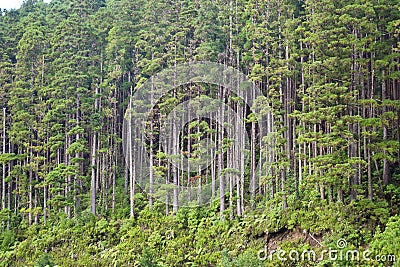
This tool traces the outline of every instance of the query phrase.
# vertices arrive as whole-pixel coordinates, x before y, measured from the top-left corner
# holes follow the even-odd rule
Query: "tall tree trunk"
[[[387,152],[385,148],[384,147],[383,156],[383,172],[382,177],[383,185],[388,185],[390,182],[390,176],[389,163],[387,157]],[[387,92],[386,81],[385,72],[383,69],[382,74],[382,80],[383,78],[382,85],[382,100],[383,106],[382,111],[383,115],[387,110],[387,108],[385,104],[385,100],[387,99]],[[384,143],[388,138],[388,130],[385,122],[382,122],[383,140]]]
[[[128,129],[127,137],[128,143],[127,147],[128,151],[128,158],[129,158],[128,162],[129,166],[128,165],[129,173],[129,181],[130,191],[129,189],[130,195],[130,216],[134,218],[134,206],[135,188],[136,168],[136,164],[133,163],[133,154],[135,147],[133,146],[132,137],[132,124],[131,113],[128,117]],[[130,113],[131,111],[132,113],[132,104],[131,100],[130,100],[128,109]]]
[[[96,153],[97,137],[97,133],[95,132],[93,133],[92,144],[91,163],[91,212],[94,214],[96,214]]]
[[[32,166],[29,166],[29,194],[28,192],[29,198],[29,207],[28,222],[30,226],[32,223],[33,200],[33,169],[32,171],[33,166],[30,164]],[[31,147],[29,156],[30,155],[29,159],[30,163],[32,163],[33,153]],[[32,140],[30,143],[32,148],[33,147]],[[26,160],[27,165],[28,164],[28,160]]]
[[[6,164],[7,163],[3,162],[2,167],[2,209],[4,210],[6,206]],[[2,143],[2,150],[3,156],[6,152],[6,108],[3,108],[3,130]]]

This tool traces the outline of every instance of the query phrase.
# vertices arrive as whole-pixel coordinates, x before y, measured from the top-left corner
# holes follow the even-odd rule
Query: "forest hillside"
[[[400,166],[400,2],[396,0],[194,0],[53,0],[48,4],[38,0],[25,0],[20,8],[0,11],[0,266],[400,266]]]

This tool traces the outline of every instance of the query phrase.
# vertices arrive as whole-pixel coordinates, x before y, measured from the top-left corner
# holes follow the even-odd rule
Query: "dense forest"
[[[25,0],[20,9],[0,10],[0,131],[0,266],[400,266],[396,259],[400,258],[400,18],[399,0],[295,0],[53,0],[48,4],[38,0]],[[275,250],[316,251],[339,248],[346,252],[369,252],[370,258],[357,259],[320,257],[316,259],[260,257]],[[164,94],[159,92],[162,77],[175,84]],[[206,77],[211,73],[212,79],[223,79],[218,85],[207,79],[184,79],[201,74]],[[191,66],[206,66],[193,75]],[[143,87],[148,87],[148,93],[137,97]],[[240,94],[245,86],[250,94]]]

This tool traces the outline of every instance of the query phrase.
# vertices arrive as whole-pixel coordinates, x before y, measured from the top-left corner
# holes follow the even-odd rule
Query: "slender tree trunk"
[[[48,188],[46,184],[44,185],[43,202],[43,219],[45,225],[47,221],[47,204],[48,192]]]
[[[149,206],[152,207],[153,205],[153,197],[154,177],[154,156],[153,152],[154,140],[154,116],[154,112],[153,110],[150,120],[150,132],[149,136],[150,140],[149,157],[149,176],[150,180],[149,193]],[[152,86],[150,94],[150,99],[151,107],[153,107],[153,94],[155,89],[154,82],[154,78],[152,75],[151,80],[151,86]],[[152,54],[152,59],[154,59],[153,55]]]
[[[33,217],[32,219],[33,203],[33,169],[32,171],[33,166],[29,166],[29,194],[28,192],[29,198],[29,211],[28,218],[29,226],[30,224],[31,226]],[[28,149],[30,150],[30,156],[29,160],[32,161],[33,155],[32,149]],[[31,143],[30,142],[32,148],[33,146],[32,141]]]
[[[251,154],[251,158],[250,177],[250,194],[251,208],[253,209],[255,208],[256,178],[256,143],[256,126],[254,121],[252,122],[251,123],[251,149],[250,147]]]
[[[224,199],[225,191],[225,179],[224,175],[222,175],[224,156],[222,143],[224,138],[224,131],[223,126],[219,125],[218,128],[218,170],[219,186],[220,210],[220,214],[221,218],[224,218],[225,203]],[[224,92],[224,88],[220,87],[219,90],[220,99],[223,103],[225,98]],[[224,118],[224,112],[223,107],[219,107],[219,118]]]
[[[131,113],[129,117],[128,115],[128,131],[127,135],[128,143],[128,158],[129,158],[128,162],[129,166],[128,167],[129,171],[130,199],[130,216],[134,218],[134,206],[135,188],[136,166],[137,165],[133,163],[133,153],[135,148],[133,147],[132,136],[132,124]],[[129,109],[129,112],[132,112],[132,106],[131,99],[129,105],[128,111]]]
[[[179,185],[179,172],[177,167],[173,164],[172,163],[173,181],[174,186],[173,189],[173,212],[175,215],[178,211],[178,207]],[[178,144],[177,131],[180,129],[175,129],[176,125],[174,123],[172,126],[173,135],[172,142],[172,146],[173,150],[172,152],[175,157],[178,153],[177,148]],[[174,68],[174,83],[176,80],[176,66],[177,64],[176,59],[176,55],[175,54]],[[173,98],[177,98],[177,93],[175,89],[174,88],[173,94]],[[176,113],[176,109],[173,109],[173,116],[175,119],[177,115]],[[175,39],[175,52],[176,54],[177,48],[177,42]]]
[[[97,134],[95,131],[93,134],[92,142],[92,146],[91,165],[91,212],[94,214],[96,214],[96,152],[97,138]]]
[[[3,162],[2,167],[2,209],[4,210],[6,206],[6,164],[7,163]],[[3,142],[2,150],[3,156],[6,152],[6,108],[3,108],[3,131],[2,142]]]
[[[386,149],[384,149],[383,154],[383,173],[382,175],[383,185],[388,185],[390,182],[390,178],[389,163],[387,159],[387,153]],[[383,70],[382,72],[382,76],[384,80],[382,82],[382,96],[383,108],[382,113],[384,114],[387,110],[385,103],[384,103],[387,98],[387,92],[385,76],[385,71]],[[383,138],[383,142],[385,142],[388,138],[388,130],[385,122],[382,123]]]

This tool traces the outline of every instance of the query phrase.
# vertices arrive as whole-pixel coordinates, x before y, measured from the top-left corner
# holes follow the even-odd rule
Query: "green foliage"
[[[218,213],[210,213],[209,208],[189,209],[181,209],[176,216],[165,216],[155,208],[144,207],[136,219],[125,219],[107,220],[103,218],[97,218],[91,214],[84,215],[76,221],[67,219],[64,215],[52,220],[45,226],[34,225],[26,228],[20,228],[17,235],[14,231],[3,231],[2,236],[3,248],[0,253],[11,264],[45,266],[45,264],[63,266],[77,265],[90,266],[102,265],[175,266],[183,265],[206,266],[284,266],[289,263],[298,266],[313,266],[309,261],[281,262],[275,256],[270,260],[259,260],[258,254],[265,244],[276,244],[285,251],[295,250],[299,252],[313,248],[318,254],[323,249],[308,236],[317,237],[324,246],[336,248],[336,241],[340,238],[345,238],[348,244],[347,249],[362,247],[371,242],[370,250],[375,254],[393,254],[397,256],[399,252],[396,248],[398,233],[398,216],[390,219],[383,233],[369,227],[380,224],[381,219],[372,215],[383,217],[379,210],[385,207],[367,202],[356,206],[345,206],[338,204],[327,206],[320,204],[320,208],[309,209],[305,208],[294,209],[274,215],[270,212],[258,210],[250,213],[244,218],[221,221]],[[356,215],[364,213],[366,208],[370,215],[363,221]],[[12,245],[17,240],[24,240],[17,246]]]
[[[37,267],[52,267],[56,265],[54,264],[50,255],[46,253],[47,254],[43,254],[38,260],[36,265],[34,266]]]
[[[143,250],[143,254],[141,256],[139,260],[139,263],[141,267],[158,267],[159,265],[155,263],[154,262],[154,258],[149,249],[148,248],[144,248]]]
[[[222,255],[221,264],[220,266],[225,267],[239,267],[256,266],[254,267],[260,266],[264,266],[264,264],[260,259],[259,260],[257,255],[258,255],[256,250],[250,249],[242,253],[237,257],[235,257],[231,258],[228,252],[225,250],[222,251]]]
[[[0,250],[4,251],[8,251],[13,249],[12,248],[15,242],[15,239],[16,237],[14,232],[9,230],[5,230],[7,231],[2,232],[0,238]]]
[[[394,256],[391,261],[388,260],[387,262],[383,261],[383,264],[390,264],[394,263],[393,267],[394,266],[400,266],[398,260],[400,256],[400,216],[396,215],[398,216],[391,217],[384,230],[382,233],[378,227],[378,229],[371,243],[370,249],[372,253],[372,255],[377,256]]]

